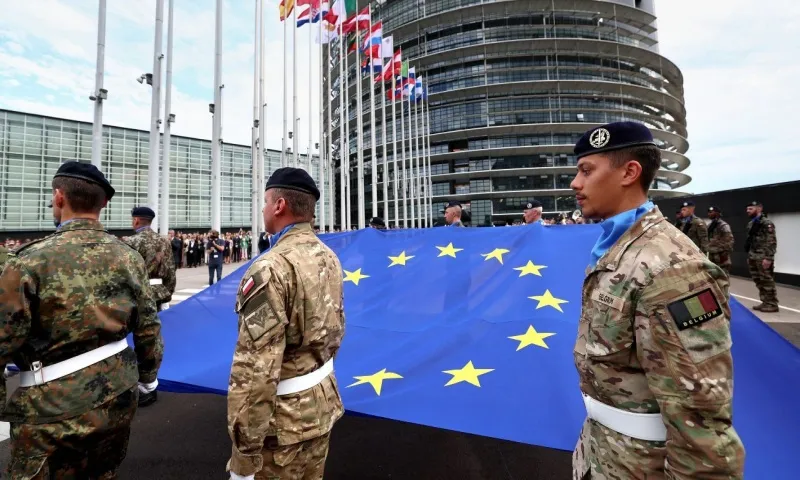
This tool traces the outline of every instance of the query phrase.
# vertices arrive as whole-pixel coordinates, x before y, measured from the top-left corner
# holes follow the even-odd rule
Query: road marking
[[[740,295],[735,294],[731,294],[732,296],[754,302],[760,302],[760,300]],[[779,308],[787,310],[796,313],[800,313],[800,310],[795,309],[779,305]]]
[[[177,295],[173,294],[171,298],[171,299],[170,303],[174,303],[178,302],[183,301],[191,297],[191,295]]]

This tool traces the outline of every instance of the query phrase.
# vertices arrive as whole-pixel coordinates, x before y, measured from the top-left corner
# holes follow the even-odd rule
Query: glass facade
[[[60,164],[67,160],[91,161],[92,125],[88,123],[0,110],[0,231],[47,231],[53,229],[51,210],[47,206],[52,196],[51,181]],[[102,214],[101,220],[108,229],[128,229],[131,223],[130,212],[132,207],[147,204],[147,175],[149,148],[149,132],[104,125],[102,161],[104,173],[116,190],[116,194]],[[172,135],[170,154],[170,229],[210,229],[211,209],[211,141]],[[223,228],[249,228],[251,220],[251,201],[252,175],[250,146],[223,144],[221,155],[221,224]],[[280,151],[268,150],[265,160],[266,178],[280,166]],[[312,176],[318,181],[318,161],[314,155],[311,167]],[[306,156],[301,154],[301,167],[309,170]]]
[[[583,133],[594,126],[616,121],[637,121],[649,127],[664,155],[662,168],[652,186],[652,198],[674,195],[672,190],[691,181],[683,172],[689,164],[682,75],[677,67],[659,53],[654,0],[555,0],[543,3],[530,0],[489,1],[476,0],[388,0],[373,11],[383,22],[384,35],[392,35],[395,46],[428,86],[429,99],[432,190],[434,218],[442,219],[442,206],[453,199],[471,210],[472,225],[503,224],[522,217],[523,205],[534,198],[543,204],[546,216],[577,209],[570,187],[577,161],[571,149]],[[351,189],[355,192],[359,182],[354,167],[357,163],[356,82],[361,78],[365,165],[371,160],[370,81],[359,76],[352,53],[348,60],[348,145]],[[395,118],[387,101],[385,123],[380,105],[376,105],[375,126],[380,182],[395,178],[391,162],[385,176],[382,165],[382,131],[387,130],[387,160],[405,155],[390,144],[394,128],[398,138],[415,138],[416,130],[408,128],[408,101],[403,116],[397,104]],[[382,99],[380,83],[374,83],[375,99]],[[332,75],[338,77],[339,58],[337,54]],[[334,130],[331,141],[338,145],[338,131]],[[384,218],[392,220],[391,207]]]

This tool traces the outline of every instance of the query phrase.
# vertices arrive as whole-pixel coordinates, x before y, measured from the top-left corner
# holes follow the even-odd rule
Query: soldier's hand
[[[771,267],[772,263],[772,261],[767,259],[763,259],[762,261],[762,265],[763,269],[767,270]]]

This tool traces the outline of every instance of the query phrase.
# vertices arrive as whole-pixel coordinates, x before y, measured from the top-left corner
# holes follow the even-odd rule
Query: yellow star
[[[485,262],[493,258],[497,259],[503,265],[503,260],[502,255],[510,252],[509,250],[500,248],[496,248],[491,252],[487,254],[481,254],[481,256],[485,257]]]
[[[450,256],[456,259],[456,252],[464,250],[460,248],[454,248],[452,241],[445,247],[441,247],[437,246],[436,248],[440,250],[438,257],[446,256]]]
[[[388,266],[390,267],[396,265],[401,265],[405,266],[407,261],[415,257],[413,256],[406,256],[405,251],[402,251],[400,255],[398,256],[391,256],[387,257],[393,262]]]
[[[475,386],[480,387],[479,376],[493,371],[495,369],[476,369],[470,360],[463,368],[455,370],[448,370],[443,372],[454,376],[452,377],[445,386],[453,385],[465,381]]]
[[[378,396],[380,396],[383,381],[389,379],[402,379],[403,377],[396,373],[388,372],[385,368],[375,374],[364,376],[355,376],[354,378],[359,381],[347,386],[347,388],[368,383],[372,386]]]
[[[555,335],[555,333],[539,333],[531,326],[529,326],[525,334],[508,337],[509,338],[520,342],[516,350],[516,352],[530,345],[534,345],[549,349],[547,345],[544,341],[545,338]]]
[[[539,296],[532,296],[527,298],[539,301],[536,308],[538,309],[543,307],[550,306],[563,313],[563,311],[559,304],[564,303],[568,303],[568,301],[557,298],[553,296],[549,290],[546,290],[544,294]]]
[[[365,278],[369,278],[370,277],[361,273],[361,269],[360,268],[352,272],[344,270],[345,276],[344,282],[351,281],[357,286],[359,283],[359,281]]]
[[[530,274],[536,275],[541,277],[542,276],[539,270],[548,267],[544,266],[535,265],[532,261],[528,261],[526,265],[521,267],[514,268],[514,270],[517,270],[521,272],[519,278],[525,275]]]

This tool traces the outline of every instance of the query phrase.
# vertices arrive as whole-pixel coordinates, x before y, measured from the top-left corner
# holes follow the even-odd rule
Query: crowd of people
[[[168,239],[172,248],[173,260],[176,268],[192,268],[209,264],[209,252],[208,243],[210,239],[210,232],[198,233],[185,233],[171,229],[168,234]],[[221,238],[224,242],[224,248],[222,252],[222,264],[236,263],[252,259],[252,239],[250,231],[240,229],[237,233],[226,233]]]

